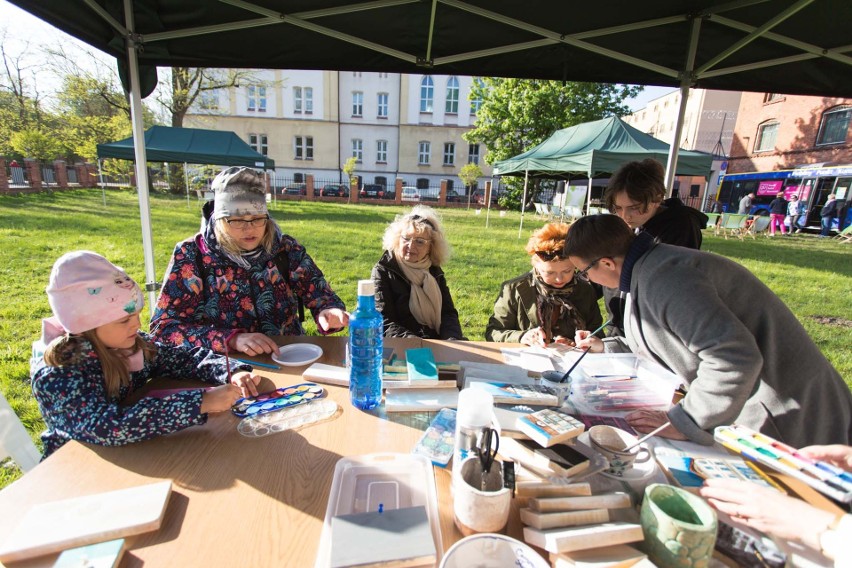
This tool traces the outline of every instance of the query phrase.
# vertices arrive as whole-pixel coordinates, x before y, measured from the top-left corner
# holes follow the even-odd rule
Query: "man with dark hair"
[[[737,422],[798,448],[813,444],[850,443],[852,439],[852,395],[840,376],[816,346],[794,314],[770,289],[741,265],[718,255],[658,243],[646,232],[635,236],[629,227],[613,214],[583,217],[571,226],[564,251],[574,265],[579,267],[578,276],[626,293],[625,336],[601,340],[581,330],[575,338],[577,345],[598,352],[629,351],[661,363],[690,385],[685,398],[666,412],[641,410],[626,417],[633,427],[645,433],[670,421],[672,425],[660,435],[713,444],[712,428]]]

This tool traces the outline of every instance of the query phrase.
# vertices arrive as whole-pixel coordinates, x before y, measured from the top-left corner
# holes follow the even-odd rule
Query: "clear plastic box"
[[[376,511],[381,503],[385,510],[424,505],[430,522],[438,563],[443,555],[443,548],[438,509],[438,503],[432,463],[424,455],[380,453],[342,458],[336,464],[326,513],[314,568],[327,568],[330,560],[331,546],[331,519],[335,516]]]

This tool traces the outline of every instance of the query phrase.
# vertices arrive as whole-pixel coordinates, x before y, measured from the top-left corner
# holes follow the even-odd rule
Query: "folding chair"
[[[719,229],[727,240],[729,232],[733,235],[737,236],[740,240],[743,240],[746,227],[746,222],[749,216],[745,214],[722,213]]]
[[[5,398],[0,392],[0,461],[7,457],[11,457],[20,468],[26,472],[33,468],[39,463],[41,456],[26,430]]]
[[[753,221],[751,225],[746,229],[745,234],[751,235],[754,240],[757,234],[763,233],[765,234],[770,224],[770,216],[756,216]]]
[[[548,218],[550,214],[545,204],[536,202],[534,204],[536,212],[536,217],[541,219]]]
[[[837,234],[834,238],[839,240],[842,242],[852,242],[852,224],[851,224],[845,228]]]
[[[713,229],[715,234],[718,234],[718,226],[719,222],[720,214],[716,213],[706,213],[708,220],[706,224],[705,228],[709,229]]]

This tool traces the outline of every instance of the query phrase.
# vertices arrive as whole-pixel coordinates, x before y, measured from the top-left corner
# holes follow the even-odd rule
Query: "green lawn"
[[[101,253],[142,283],[144,274],[138,203],[134,193],[109,191],[104,205],[100,190],[80,190],[0,198],[0,293],[5,300],[0,308],[0,388],[35,439],[44,426],[28,386],[28,361],[31,343],[40,333],[40,318],[50,315],[45,290],[51,265],[64,252],[86,248]],[[704,250],[721,254],[743,264],[770,286],[794,312],[829,359],[852,387],[852,301],[852,246],[810,236],[726,240],[706,232]],[[531,215],[526,216],[522,239],[518,237],[518,213],[492,214],[487,229],[485,211],[450,209],[441,211],[454,252],[445,270],[467,337],[480,340],[501,282],[528,269],[530,263],[523,249],[530,232],[544,223]],[[354,306],[357,280],[369,277],[371,268],[381,255],[381,236],[386,226],[403,208],[299,202],[273,204],[271,213],[285,231],[303,243],[348,307]],[[200,202],[158,195],[151,198],[157,280],[161,277],[175,243],[198,230]],[[20,475],[14,467],[0,467],[0,488]],[[760,298],[754,298],[755,310],[760,306]]]

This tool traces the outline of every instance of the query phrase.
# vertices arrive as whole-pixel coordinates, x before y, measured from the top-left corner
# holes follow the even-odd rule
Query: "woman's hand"
[[[345,311],[338,308],[330,308],[320,312],[318,316],[318,322],[323,331],[329,332],[332,331],[338,331],[347,326],[349,322],[349,314]]]
[[[239,388],[242,397],[254,396],[258,395],[257,386],[261,381],[262,377],[249,372],[244,371],[233,374],[231,378],[231,384],[236,386]]]
[[[657,428],[670,421],[666,412],[658,410],[638,410],[624,416],[632,428],[642,433],[647,433]],[[670,425],[656,435],[662,437],[679,440],[686,440],[687,438],[673,426]]]
[[[545,335],[544,330],[540,327],[536,327],[525,332],[520,339],[520,343],[531,346],[538,346],[545,347]]]
[[[206,391],[202,395],[202,402],[200,410],[203,413],[212,413],[225,411],[230,409],[233,404],[240,398],[240,387],[232,384],[218,386]]]
[[[275,341],[268,336],[262,333],[237,333],[229,340],[229,347],[233,350],[241,352],[250,355],[270,354],[278,350],[279,348]]]
[[[575,347],[575,342],[571,338],[567,338],[561,335],[554,337],[553,343],[563,345],[570,347]]]
[[[591,335],[590,331],[586,330],[577,330],[575,334],[575,339],[574,341],[577,348],[586,349],[593,353],[599,353],[604,351],[604,344],[602,340],[595,336]]]
[[[842,469],[848,472],[852,472],[852,446],[847,446],[839,444],[831,445],[816,445],[803,448],[799,450],[800,453],[812,459],[826,462]]]
[[[819,535],[834,519],[835,514],[816,508],[801,500],[787,496],[775,490],[749,482],[724,479],[708,479],[700,490],[700,495],[709,501],[714,508],[729,515],[737,521],[757,530],[783,539],[803,542],[816,550],[820,550]]]

